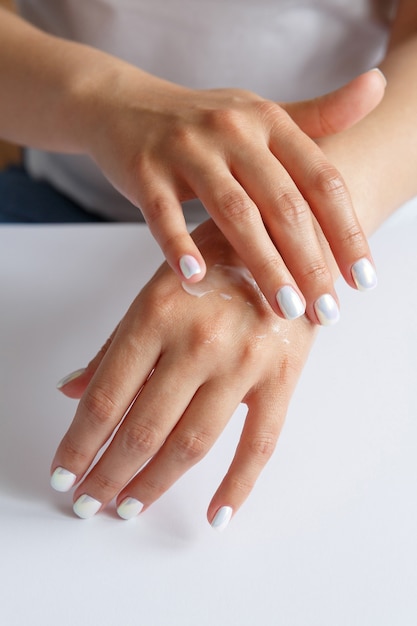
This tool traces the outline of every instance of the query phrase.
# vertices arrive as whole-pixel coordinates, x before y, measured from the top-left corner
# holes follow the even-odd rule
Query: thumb
[[[119,326],[117,326],[104,345],[85,368],[81,368],[71,373],[60,380],[57,384],[57,389],[68,397],[78,399],[82,396],[90,381],[94,375],[111,344]]]
[[[300,102],[280,104],[287,112],[298,126],[308,135],[313,138],[321,137],[339,132],[353,126],[373,110],[382,100],[386,85],[386,80],[380,69],[374,69],[360,75],[338,89],[315,99]]]

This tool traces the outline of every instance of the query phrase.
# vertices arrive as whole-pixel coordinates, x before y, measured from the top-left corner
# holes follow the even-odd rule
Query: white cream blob
[[[269,306],[266,299],[260,289],[254,278],[247,268],[243,267],[219,264],[215,264],[208,270],[204,279],[196,283],[191,283],[182,282],[182,288],[190,295],[200,298],[213,293],[225,301],[230,301],[237,298],[244,301],[249,307],[253,307],[257,304]],[[287,325],[277,316],[275,322],[268,327],[271,332],[281,334],[283,343],[288,344],[290,343],[287,337],[288,332]],[[266,340],[270,333],[263,333],[254,337],[258,340]]]
[[[252,275],[247,268],[235,266],[230,266],[219,264],[214,264],[208,271],[204,279],[197,283],[191,283],[182,282],[183,289],[189,294],[200,298],[211,293],[217,293],[223,300],[232,300],[233,296],[229,289],[230,285],[239,285],[250,286],[256,294],[256,296],[264,301],[265,299]],[[252,305],[248,300],[247,304]]]

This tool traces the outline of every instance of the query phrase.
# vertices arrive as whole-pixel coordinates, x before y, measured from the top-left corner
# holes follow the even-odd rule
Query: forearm
[[[409,15],[409,20],[404,20],[393,29],[393,38],[385,59],[380,66],[388,81],[385,97],[380,105],[369,115],[355,126],[339,135],[327,138],[321,142],[322,147],[329,158],[342,173],[350,190],[356,211],[364,229],[368,235],[377,229],[398,207],[417,194],[417,11],[413,8],[414,16]],[[409,26],[413,16],[414,22],[414,30]]]
[[[89,152],[90,128],[99,126],[100,107],[103,99],[100,95],[103,89],[116,84],[118,74],[124,69],[135,71],[136,79],[143,79],[144,87],[148,89],[147,82],[158,80],[118,59],[88,46],[54,37],[34,27],[9,11],[0,8],[0,87],[2,95],[0,99],[0,137],[18,144],[59,152]]]

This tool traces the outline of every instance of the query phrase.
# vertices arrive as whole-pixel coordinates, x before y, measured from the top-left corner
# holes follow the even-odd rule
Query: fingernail
[[[120,504],[117,508],[117,512],[120,517],[126,520],[130,519],[137,516],[141,511],[144,505],[138,500],[132,497],[126,497]]]
[[[195,258],[190,255],[185,255],[180,258],[179,264],[181,271],[185,279],[188,279],[195,275],[200,274],[202,270],[198,262]]]
[[[298,294],[292,287],[287,285],[283,287],[277,292],[276,297],[277,302],[283,314],[287,320],[293,320],[299,317],[305,313],[305,306]]]
[[[51,477],[50,482],[52,488],[59,492],[65,492],[71,489],[74,484],[76,480],[76,475],[69,471],[61,467],[57,467],[54,471]]]
[[[69,374],[60,380],[56,385],[57,389],[60,389],[69,383],[81,376],[86,370],[86,368],[81,368]]]
[[[83,519],[87,519],[92,517],[98,512],[102,505],[102,503],[88,495],[84,494],[79,497],[76,501],[73,506],[74,513],[79,517]]]
[[[339,307],[333,297],[329,294],[325,294],[318,298],[315,303],[314,308],[317,316],[321,325],[326,326],[334,325],[339,321],[340,315]]]
[[[387,86],[387,81],[386,77],[382,71],[377,67],[373,68],[370,71],[378,72],[384,80],[385,86]]]
[[[232,518],[233,510],[230,506],[223,506],[218,510],[211,523],[211,527],[216,530],[220,532],[224,531],[227,526]]]
[[[363,258],[358,261],[354,263],[351,269],[352,276],[358,290],[362,291],[366,291],[374,289],[377,285],[377,276],[374,268],[371,262],[367,258]]]

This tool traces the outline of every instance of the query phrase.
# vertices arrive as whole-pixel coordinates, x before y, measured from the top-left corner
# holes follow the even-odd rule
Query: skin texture
[[[85,493],[105,504],[119,492],[118,504],[126,497],[134,497],[147,507],[187,470],[207,453],[242,400],[248,405],[248,413],[240,442],[228,474],[214,497],[209,513],[210,518],[224,502],[235,510],[241,505],[273,450],[283,423],[289,400],[315,335],[316,327],[305,318],[292,322],[277,318],[258,288],[243,280],[230,280],[230,270],[223,276],[216,270],[216,289],[199,298],[187,293],[165,263],[136,299],[111,339],[81,377],[66,386],[65,393],[77,397],[93,377],[81,400],[72,426],[58,449],[53,465],[64,467],[81,477],[97,453],[97,447],[110,436],[132,403],[130,410],[111,445],[94,470],[76,490],[74,500]],[[208,221],[194,232],[194,237],[207,256],[210,276],[213,265],[241,268],[242,263],[212,221]],[[122,488],[141,466],[152,458],[146,467],[126,488]]]
[[[243,299],[235,298],[232,308],[219,299],[210,300],[210,306],[201,307],[198,299],[185,293],[164,266],[139,296],[116,333],[78,379],[62,390],[70,396],[79,397],[84,393],[73,424],[58,449],[51,467],[65,466],[80,478],[93,454],[107,438],[124,404],[113,378],[122,355],[134,359],[138,347],[148,355],[146,364],[136,376],[134,363],[122,372],[131,386],[129,399],[145,383],[144,390],[137,400],[141,418],[135,404],[131,423],[125,422],[129,434],[121,432],[119,443],[124,452],[109,449],[98,466],[76,488],[74,499],[85,493],[106,504],[115,494],[119,505],[127,496],[144,502],[144,510],[167,489],[178,476],[201,458],[221,431],[238,401],[245,400],[249,410],[240,441],[230,468],[208,507],[208,521],[212,521],[220,507],[231,506],[235,513],[248,495],[275,446],[293,390],[316,334],[315,327],[304,318],[289,322],[279,320],[281,331],[275,334],[272,330],[277,321],[263,305],[249,312]],[[404,36],[394,27],[395,40],[381,66],[388,79],[386,94],[381,104],[363,120],[341,133],[320,139],[318,143],[330,160],[339,168],[348,184],[357,213],[366,233],[370,234],[402,203],[417,193],[415,172],[417,89],[416,80],[417,38],[408,29],[409,21],[405,20],[408,32]],[[241,265],[241,261],[211,221],[193,235],[207,257],[209,267],[220,260],[212,257],[213,249],[222,250],[222,263]],[[126,455],[126,445],[141,450],[139,465],[148,455],[154,458],[133,481],[120,489],[126,463],[132,472],[138,454]],[[170,408],[174,400],[172,392],[182,380],[187,380],[186,398],[175,398],[176,412],[158,410],[157,425],[152,422],[157,393]],[[316,222],[316,232],[335,278],[339,273],[320,228]],[[180,330],[181,341],[177,344],[170,331],[169,321],[172,315]],[[272,339],[265,347],[252,338],[266,334]],[[143,322],[147,325],[147,343],[138,342]],[[244,333],[240,335],[242,314],[246,315]],[[188,320],[185,329],[182,314],[186,311]],[[156,362],[153,377],[145,381]],[[201,368],[189,366],[191,356],[193,365],[203,363]],[[145,362],[143,353],[136,361]],[[153,333],[148,325],[158,328]]]
[[[270,305],[279,317],[284,314],[277,301],[277,293],[284,286],[292,286],[312,322],[319,323],[314,306],[319,297],[328,293],[337,301],[330,268],[316,234],[314,224],[317,219],[326,236],[344,279],[355,288],[350,269],[361,258],[372,260],[368,244],[353,208],[348,189],[341,175],[313,140],[350,125],[372,109],[383,96],[383,79],[375,73],[359,78],[336,95],[294,107],[266,100],[251,92],[237,89],[192,90],[157,78],[113,57],[83,45],[58,39],[41,32],[2,10],[0,24],[0,79],[5,96],[0,103],[0,134],[12,141],[50,150],[85,153],[91,156],[114,186],[134,204],[139,207],[172,268],[181,276],[180,259],[185,255],[193,257],[202,270],[190,277],[191,281],[202,280],[206,268],[203,254],[187,232],[180,202],[198,196],[217,225],[253,274]],[[25,81],[16,81],[16,75],[25,75]]]
[[[259,282],[268,304],[257,294],[251,308],[247,305],[248,293],[234,285],[231,302],[211,295],[200,300],[185,293],[176,277],[165,264],[139,295],[110,340],[80,377],[61,390],[72,397],[81,397],[74,421],[61,443],[50,469],[60,466],[76,474],[78,483],[73,499],[86,493],[105,505],[116,495],[118,504],[127,496],[138,498],[147,507],[208,450],[240,401],[245,400],[249,410],[235,458],[208,508],[209,522],[221,506],[231,506],[235,513],[251,491],[257,477],[273,451],[294,388],[316,334],[315,326],[304,317],[291,322],[279,319],[272,295],[277,286]],[[415,172],[416,154],[417,66],[416,9],[413,2],[403,1],[400,8],[389,52],[381,67],[388,79],[388,86],[382,103],[362,121],[338,134],[322,137],[315,142],[346,183],[364,232],[369,235],[403,202],[417,193]],[[94,105],[111,115],[118,111],[118,103],[103,104],[97,85],[93,100],[91,85],[85,85],[77,69],[83,59],[103,69],[103,56],[64,44],[57,53],[65,71],[59,76],[55,74],[55,61],[49,59],[42,76],[46,94],[51,93],[50,84],[61,85],[55,92],[56,103],[49,120],[44,117],[42,103],[35,102],[32,109],[39,114],[38,127],[21,113],[26,127],[14,128],[7,96],[3,104],[3,134],[9,138],[49,148],[92,153],[105,171],[113,169],[103,144],[110,141],[93,135],[87,148],[85,128],[92,120]],[[232,99],[242,116],[241,105],[261,135],[266,133],[268,150],[274,121],[289,123],[286,114],[293,112],[298,124],[305,124],[305,105],[276,109],[241,91]],[[194,232],[194,242],[203,254],[208,268],[219,262],[240,267],[244,262],[212,220]],[[311,211],[310,217],[327,269],[333,281],[338,273],[325,224]],[[83,477],[96,452],[108,439],[133,401],[132,406],[110,448],[87,476]],[[78,114],[73,117],[72,137],[66,137],[59,120],[67,108],[68,92]],[[53,42],[30,30],[23,46],[32,45],[46,55]],[[106,56],[107,71],[91,73],[105,83],[120,66]],[[188,196],[192,175],[180,185],[170,180],[171,189]],[[218,124],[219,101],[226,93],[211,92],[208,97],[214,105]],[[188,99],[184,91],[164,85],[158,86],[174,97]],[[268,124],[263,127],[254,111],[268,109]],[[131,484],[124,485],[149,457],[153,459]],[[128,176],[132,166],[114,172],[114,181]],[[0,56],[7,85],[7,55]],[[141,89],[154,83],[152,78],[142,76]],[[157,140],[151,146],[147,155],[156,154]],[[3,48],[7,49],[7,37],[0,38]],[[126,82],[130,67],[119,79]],[[204,124],[195,123],[202,133],[204,141]],[[149,115],[155,115],[155,107],[149,106]],[[186,250],[194,255],[195,247]]]

